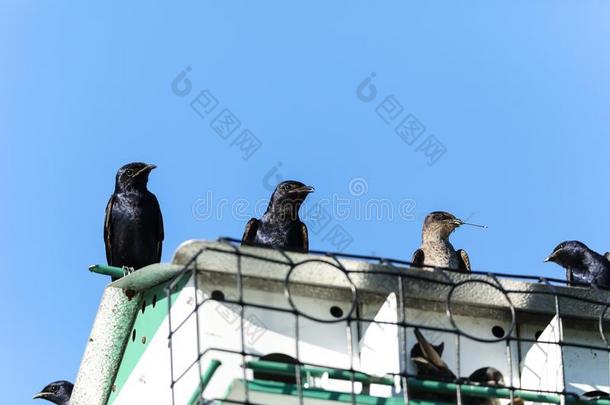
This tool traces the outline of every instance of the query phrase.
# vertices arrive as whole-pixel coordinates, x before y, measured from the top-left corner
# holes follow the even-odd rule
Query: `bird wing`
[[[469,257],[466,251],[462,249],[460,249],[455,253],[457,253],[459,265],[459,270],[464,270],[469,272],[472,271],[471,264],[469,258]]]
[[[414,253],[412,259],[412,265],[415,267],[422,267],[424,264],[425,257],[424,252],[422,249],[417,249]]]
[[[112,254],[111,238],[112,234],[112,211],[115,197],[113,193],[108,202],[105,210],[104,233],[105,249],[107,262],[109,265],[113,265]]]
[[[455,375],[453,373],[443,361],[440,356],[434,348],[425,338],[418,328],[414,328],[414,332],[424,357],[423,359],[413,359],[416,361],[424,361],[434,366],[442,373],[439,374],[450,376],[455,379]]]
[[[246,225],[243,236],[242,237],[242,242],[253,243],[255,239],[258,227],[260,223],[260,221],[259,220],[255,218],[251,218]]]
[[[162,243],[164,239],[164,230],[163,219],[160,207],[157,198],[153,194],[153,201],[158,213],[157,232],[157,262],[161,263],[162,249]]]
[[[301,229],[303,244],[303,251],[306,253],[308,253],[309,248],[308,235],[308,231],[306,225],[302,223],[301,225]]]

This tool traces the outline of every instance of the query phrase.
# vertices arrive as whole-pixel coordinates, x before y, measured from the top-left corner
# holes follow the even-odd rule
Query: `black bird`
[[[455,375],[441,358],[444,347],[444,342],[436,346],[428,342],[418,328],[414,328],[414,332],[417,339],[418,343],[414,345],[411,351],[411,359],[417,367],[417,377],[424,379],[430,379],[446,381],[454,381],[457,379]],[[505,386],[504,377],[500,371],[492,367],[483,367],[473,372],[465,382],[490,386]],[[463,403],[469,405],[499,405],[502,403],[496,398],[475,397],[463,394]],[[456,399],[456,394],[418,393],[415,398],[455,403]],[[514,398],[513,405],[523,404],[523,401],[519,398]]]
[[[444,342],[437,346],[434,346],[428,342],[418,328],[414,328],[414,333],[418,342],[418,343],[414,345],[411,351],[411,359],[414,363],[416,365],[418,377],[452,381],[457,380],[455,375],[441,358],[444,348]]]
[[[242,239],[243,244],[252,244],[295,251],[308,252],[309,247],[307,226],[299,219],[299,209],[309,193],[314,192],[314,188],[297,181],[284,181],[278,185],[272,195],[267,209],[261,219],[251,218],[247,224]]]
[[[418,377],[422,379],[442,380],[443,381],[452,382],[456,380],[456,376],[441,358],[445,343],[435,346],[428,342],[418,328],[414,328],[414,333],[418,342],[411,348],[411,359],[416,367]],[[409,392],[410,396],[415,399],[426,401],[437,401],[449,403],[456,403],[456,395],[452,393],[450,394],[442,394],[434,392],[417,391],[415,392]]]
[[[577,283],[595,284],[602,287],[610,288],[610,261],[604,256],[590,249],[583,243],[579,241],[565,241],[556,246],[552,253],[545,259],[545,262],[553,262],[565,268],[568,284]]]
[[[287,374],[276,373],[260,371],[254,371],[253,374],[254,379],[259,379],[275,381],[291,384],[296,384],[297,380],[294,372]],[[264,361],[277,362],[287,364],[298,364],[298,360],[293,357],[285,354],[279,353],[273,353],[259,357],[259,360]]]
[[[423,224],[422,237],[422,243],[419,249],[417,249],[413,255],[412,262],[414,266],[418,267],[429,266],[447,268],[466,271],[471,271],[471,265],[468,255],[465,250],[461,249],[456,251],[450,242],[449,237],[454,230],[462,225],[468,225],[480,227],[484,226],[466,223],[448,212],[436,211],[427,215]]]
[[[44,399],[59,405],[68,405],[72,392],[73,388],[73,384],[69,382],[64,380],[59,380],[61,381],[56,381],[49,384],[45,387],[38,393],[33,396],[32,399]]]
[[[478,369],[471,374],[466,382],[478,385],[483,385],[493,387],[503,387],[505,386],[503,374],[498,370],[492,367],[484,367]],[[466,396],[465,402],[470,405],[501,405],[501,401],[497,398],[478,397]],[[513,404],[523,404],[523,400],[519,398],[514,398]]]
[[[471,382],[477,383],[490,386],[498,385],[499,386],[505,386],[504,377],[500,371],[492,367],[484,367],[476,370],[470,375],[468,380]]]
[[[157,197],[146,188],[150,172],[155,169],[155,165],[137,162],[126,164],[117,171],[114,194],[110,198],[106,208],[104,228],[104,237],[108,264],[112,266],[131,268],[135,270],[151,264],[160,262],[162,250],[162,242],[164,238],[163,220]]]
[[[590,391],[583,394],[580,396],[586,400],[608,399],[610,398],[609,394],[603,391],[597,390],[593,390],[595,391]]]

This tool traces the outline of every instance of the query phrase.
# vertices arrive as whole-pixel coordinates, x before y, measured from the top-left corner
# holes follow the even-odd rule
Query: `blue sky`
[[[454,245],[468,249],[475,269],[562,277],[561,268],[541,261],[560,240],[580,239],[599,251],[610,250],[607,175],[610,146],[610,3],[598,1],[403,2],[311,1],[306,3],[226,1],[168,3],[164,5],[3,0],[0,4],[0,167],[2,227],[0,246],[5,288],[4,331],[0,336],[1,377],[5,403],[29,405],[31,395],[54,379],[74,379],[106,279],[88,272],[87,265],[105,262],[102,234],[103,213],[119,165],[140,160],[158,164],[148,185],[160,201],[165,221],[164,261],[170,261],[175,248],[185,239],[240,235],[257,202],[269,197],[268,183],[277,175],[301,180],[316,187],[311,203],[340,198],[350,206],[347,216],[333,212],[323,229],[311,234],[312,249],[334,250],[329,231],[339,228],[351,242],[342,248],[349,252],[409,259],[419,242],[421,222],[427,212],[441,209],[489,226],[487,230],[463,227],[453,237]],[[411,146],[394,131],[409,114],[425,129]],[[235,133],[216,133],[210,123],[226,108],[241,122]],[[373,199],[390,205],[394,215],[372,220],[358,210]],[[357,96],[357,87],[374,71],[375,98],[367,103]],[[172,81],[188,66],[191,91],[180,97],[172,90]],[[190,105],[205,89],[210,96],[209,114],[198,115]],[[435,138],[445,151],[432,166],[422,148]],[[255,136],[261,146],[246,160],[240,142]],[[220,206],[240,200],[239,216]],[[398,215],[405,200],[407,215]]]

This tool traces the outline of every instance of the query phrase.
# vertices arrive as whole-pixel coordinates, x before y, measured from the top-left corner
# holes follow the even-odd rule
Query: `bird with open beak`
[[[72,392],[73,388],[73,384],[69,382],[64,380],[60,380],[51,383],[46,386],[38,393],[33,396],[32,399],[44,399],[53,403],[60,405],[68,405]]]
[[[164,235],[163,220],[157,197],[147,189],[149,175],[156,166],[151,164],[136,162],[127,164],[121,167],[116,174],[115,189],[107,204],[105,215],[104,230],[104,238],[108,265],[133,269],[135,270],[151,264],[160,262]]]
[[[610,262],[607,257],[600,254],[590,249],[583,243],[579,241],[565,241],[556,246],[548,257],[543,261],[548,262],[553,262],[563,267],[566,271],[566,278],[570,286],[574,283],[589,284],[594,284],[606,288],[610,288]]]
[[[260,219],[252,218],[247,224],[242,239],[242,243],[303,252],[308,252],[309,248],[307,226],[299,219],[299,210],[308,195],[313,192],[314,188],[297,181],[285,181],[278,184],[271,197],[267,210]]]
[[[423,224],[422,237],[422,242],[420,248],[416,250],[413,256],[412,262],[414,266],[419,267],[427,266],[445,268],[467,271],[471,271],[471,266],[468,254],[462,249],[456,251],[450,242],[449,237],[455,229],[463,225],[468,225],[485,228],[485,226],[467,223],[457,218],[448,212],[436,211],[427,215]]]

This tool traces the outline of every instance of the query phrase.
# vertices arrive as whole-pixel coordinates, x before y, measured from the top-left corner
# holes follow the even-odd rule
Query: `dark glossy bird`
[[[586,400],[609,399],[610,399],[610,395],[607,393],[603,391],[597,390],[593,390],[595,391],[590,391],[585,393],[581,395],[582,398]]]
[[[160,262],[164,235],[163,221],[161,211],[156,196],[147,189],[149,174],[157,166],[138,162],[124,165],[117,172],[114,192],[110,198],[106,208],[104,228],[104,237],[108,264],[112,266],[130,268],[135,270],[151,264]]]
[[[413,346],[411,350],[411,359],[417,367],[417,377],[424,379],[428,379],[448,381],[454,381],[457,379],[455,375],[441,358],[444,348],[444,341],[435,346],[428,342],[418,328],[414,328],[414,332],[418,343]],[[472,383],[477,385],[496,386],[504,386],[504,378],[501,372],[492,367],[483,367],[472,373],[464,383]],[[450,403],[454,403],[456,399],[456,394],[450,394],[427,393],[420,392],[413,395],[418,399],[440,401]],[[502,402],[496,398],[490,398],[470,396],[462,394],[463,403],[467,405],[498,405]],[[520,398],[514,398],[513,403],[515,405],[524,403]]]
[[[253,374],[254,379],[258,379],[274,381],[281,382],[289,384],[296,384],[297,382],[296,376],[294,372],[284,374],[282,373],[277,373],[262,371],[254,371]],[[264,361],[275,362],[293,365],[294,364],[298,364],[298,362],[294,357],[281,353],[273,353],[259,357],[259,361]]]
[[[411,359],[414,363],[416,367],[418,377],[453,381],[457,378],[455,375],[441,358],[444,348],[444,342],[437,346],[434,346],[427,341],[419,329],[415,327],[414,333],[418,342],[411,350]]]
[[[460,226],[464,225],[468,225],[480,227],[484,226],[467,223],[457,218],[448,212],[436,211],[427,215],[423,225],[421,247],[417,249],[413,255],[412,262],[414,266],[419,267],[428,266],[446,268],[465,271],[471,271],[471,266],[468,254],[462,249],[456,251],[450,242],[449,237],[454,230]]]
[[[610,289],[610,261],[604,256],[590,249],[583,243],[579,241],[565,241],[556,246],[551,253],[545,260],[545,262],[553,262],[565,268],[568,284],[578,283],[593,284]]]
[[[261,219],[252,218],[247,224],[242,239],[242,243],[302,252],[308,252],[309,247],[307,226],[299,219],[299,208],[310,193],[314,191],[314,188],[297,181],[284,181],[278,185],[272,195],[267,209]]]
[[[46,386],[38,393],[33,396],[32,399],[44,399],[59,405],[68,405],[72,392],[73,388],[73,384],[69,382],[64,380],[59,380],[51,383]]]
[[[483,385],[493,387],[503,387],[505,386],[503,374],[498,370],[492,367],[484,367],[476,370],[468,378],[467,383],[477,385]],[[465,403],[472,405],[501,405],[501,401],[497,398],[476,397],[472,396],[465,396]],[[524,402],[519,398],[513,398],[513,405],[521,404]]]
[[[436,346],[432,345],[423,335],[418,328],[414,328],[414,333],[418,342],[412,347],[410,355],[413,362],[417,370],[416,375],[422,379],[426,379],[448,381],[456,381],[455,375],[441,358],[444,347],[444,342]],[[436,392],[418,391],[413,392],[410,390],[409,394],[411,398],[426,401],[438,401],[448,403],[455,403],[456,398],[456,394],[441,394]]]

